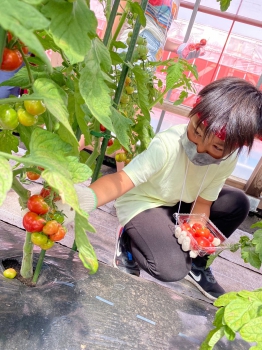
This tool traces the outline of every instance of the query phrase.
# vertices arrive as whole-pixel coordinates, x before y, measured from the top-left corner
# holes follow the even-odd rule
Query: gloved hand
[[[204,47],[205,45],[198,43],[199,44],[187,43],[183,43],[178,47],[177,52],[178,56],[181,58],[188,60],[195,58],[198,58],[199,56],[203,56],[205,53]],[[203,38],[202,40],[204,40]]]
[[[93,190],[88,187],[82,185],[76,184],[78,185],[74,185],[78,198],[80,208],[89,213],[97,207],[97,199],[95,194]],[[59,211],[63,211],[65,215],[64,225],[66,225],[74,221],[75,215],[75,211],[68,204],[64,203],[63,204],[61,200],[56,202],[57,207]]]
[[[191,258],[196,258],[199,254],[200,253],[196,250],[193,250],[191,247],[191,240],[189,236],[187,231],[183,231],[178,225],[175,230],[175,236],[178,240],[178,243],[182,245],[182,250],[185,251],[190,251],[189,254]]]

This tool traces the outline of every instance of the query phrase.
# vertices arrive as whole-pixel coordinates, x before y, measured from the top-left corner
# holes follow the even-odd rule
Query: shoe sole
[[[209,299],[213,301],[214,301],[218,298],[216,297],[215,297],[210,294],[203,289],[193,278],[188,275],[183,278],[188,281],[197,287],[197,289]]]
[[[118,270],[118,266],[115,263],[116,257],[117,247],[119,236],[120,230],[124,228],[120,225],[117,228],[116,232],[116,236],[115,239],[116,237],[115,249],[113,261],[113,267],[117,268]]]
[[[123,230],[123,227],[120,225],[119,225],[116,231],[116,240],[114,256],[113,260],[113,264],[112,264],[114,268],[116,268],[120,271],[124,272],[124,273],[132,275],[138,277],[140,276],[140,272],[138,273],[133,273],[126,271],[121,270],[119,267],[119,266],[116,265],[115,260],[116,262],[116,257],[117,247],[120,231],[121,230]]]

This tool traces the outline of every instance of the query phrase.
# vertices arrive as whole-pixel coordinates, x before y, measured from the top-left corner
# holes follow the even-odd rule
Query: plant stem
[[[147,107],[148,109],[149,110],[155,106],[165,95],[168,91],[166,89],[164,92],[160,94],[158,98],[155,100]]]
[[[37,283],[38,278],[41,271],[41,270],[43,263],[46,251],[46,250],[41,249],[41,252],[40,252],[37,264],[33,277],[32,282]]]
[[[13,97],[0,99],[0,104],[13,103],[19,102],[27,100],[31,99],[29,98],[31,97],[26,97],[24,94],[23,96],[19,98],[17,97]],[[34,100],[41,100],[44,99],[36,96],[35,97],[34,95]],[[31,98],[32,100],[32,97]]]
[[[112,29],[115,19],[117,12],[119,6],[120,0],[115,0],[113,6],[111,10],[111,1],[108,0],[107,3],[106,11],[106,15],[108,19],[107,27],[104,35],[103,42],[105,46],[108,46],[109,41]],[[109,19],[108,16],[109,12],[110,14]]]
[[[17,44],[18,49],[22,56],[28,73],[28,77],[31,84],[32,86],[34,82],[34,77],[33,77],[29,63],[26,56],[23,51],[22,48],[21,44],[20,43],[18,39]]]
[[[0,25],[0,66],[2,62],[3,52],[5,47],[6,41],[6,30],[4,30]]]
[[[26,236],[23,248],[23,254],[22,263],[20,271],[21,276],[24,278],[31,278],[33,274],[33,244],[31,241],[31,233],[27,232],[26,231]]]
[[[135,47],[138,35],[140,30],[141,24],[139,20],[139,16],[138,15],[135,25],[134,24],[133,34],[131,38],[130,44],[126,55],[125,62],[129,63],[131,61],[132,57]],[[129,69],[128,65],[124,63],[122,69],[122,70],[119,81],[118,87],[117,87],[115,96],[114,101],[114,106],[116,107],[119,103],[124,85],[125,80]],[[141,6],[144,12],[147,5],[148,0],[142,0],[141,5]]]
[[[25,209],[27,206],[27,202],[31,192],[23,187],[22,185],[15,176],[13,178],[12,189],[17,193],[19,197],[19,201],[22,208],[23,209]]]
[[[74,251],[77,251],[77,247],[76,242],[74,239],[73,245],[71,249]]]

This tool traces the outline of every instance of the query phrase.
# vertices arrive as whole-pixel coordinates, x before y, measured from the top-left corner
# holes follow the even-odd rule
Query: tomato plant
[[[12,50],[7,48],[5,48],[3,54],[3,56],[1,66],[1,70],[10,71],[16,70],[18,68],[22,65],[23,61],[23,59],[21,53],[17,50],[16,49]]]
[[[45,202],[44,198],[40,195],[33,195],[28,199],[27,206],[30,211],[41,215],[45,214],[49,211],[49,207],[47,203]]]
[[[37,214],[33,212],[30,211],[26,213],[23,218],[23,225],[27,232],[41,232],[45,224],[45,219],[41,217]]]

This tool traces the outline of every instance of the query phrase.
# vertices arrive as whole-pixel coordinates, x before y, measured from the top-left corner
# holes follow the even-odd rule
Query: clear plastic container
[[[193,235],[187,230],[187,236],[190,237],[191,247],[190,249],[198,252],[198,255],[203,256],[207,254],[215,254],[221,251],[227,247],[222,243],[227,239],[222,233],[212,222],[205,214],[180,214],[176,213],[173,215],[175,219],[177,224],[176,226],[181,228],[182,232],[185,226],[182,225],[188,224],[192,227],[194,223],[199,223],[205,228],[207,228],[214,237],[220,239],[219,245],[207,247],[200,246]]]

